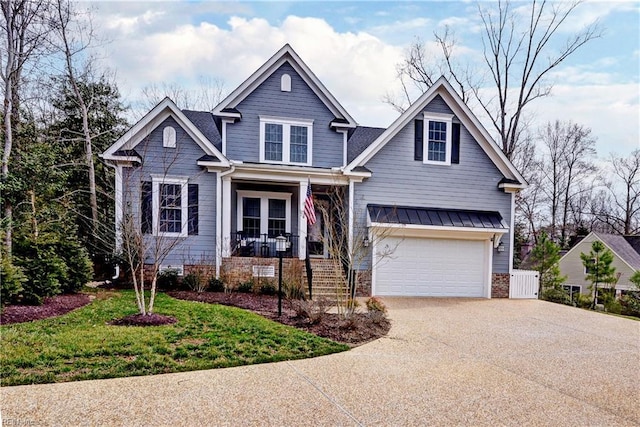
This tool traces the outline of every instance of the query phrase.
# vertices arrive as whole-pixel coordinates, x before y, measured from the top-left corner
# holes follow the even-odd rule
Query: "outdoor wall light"
[[[368,247],[370,243],[368,236],[365,236],[363,240],[363,245],[364,247]]]
[[[505,246],[503,242],[500,242],[497,247],[497,252],[501,253],[505,251]]]

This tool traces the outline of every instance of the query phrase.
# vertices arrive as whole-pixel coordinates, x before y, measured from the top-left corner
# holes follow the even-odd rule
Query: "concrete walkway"
[[[640,322],[539,301],[516,300],[420,299],[386,299],[394,325],[387,337],[344,353],[306,360],[215,370],[155,376],[1,388],[3,425],[35,426],[112,425],[141,426],[273,425],[277,426],[426,425],[474,425],[627,426],[640,425]]]

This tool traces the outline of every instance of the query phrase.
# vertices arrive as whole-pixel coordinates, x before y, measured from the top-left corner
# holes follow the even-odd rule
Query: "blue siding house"
[[[289,45],[284,46],[210,112],[180,110],[168,97],[162,101],[101,155],[116,171],[116,224],[132,217],[147,241],[161,238],[174,243],[166,253],[147,251],[145,263],[161,255],[163,266],[176,266],[187,272],[192,266],[205,263],[227,278],[240,271],[252,271],[276,256],[276,236],[287,238],[287,258],[319,262],[334,258],[335,240],[342,242],[357,272],[358,292],[362,294],[459,297],[508,297],[513,253],[514,195],[527,184],[444,77],[440,79],[386,129],[359,126]],[[313,209],[304,213],[308,193],[313,195]],[[118,232],[116,244],[122,246],[122,233]]]

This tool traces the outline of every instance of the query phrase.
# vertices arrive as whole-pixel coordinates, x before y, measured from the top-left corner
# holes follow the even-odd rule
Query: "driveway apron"
[[[151,376],[1,388],[3,425],[123,425],[130,426],[168,425],[177,426],[216,425],[332,426],[371,425],[397,426],[412,425],[443,425],[640,426],[640,322],[535,300],[518,300],[385,298],[393,326],[388,336],[346,352],[312,359],[233,368]]]

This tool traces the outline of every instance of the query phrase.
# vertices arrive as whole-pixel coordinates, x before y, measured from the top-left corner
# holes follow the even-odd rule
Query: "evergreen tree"
[[[615,268],[611,265],[613,261],[613,254],[601,241],[597,240],[592,243],[590,254],[581,253],[580,256],[587,272],[585,278],[592,283],[593,296],[592,309],[598,302],[598,286],[600,283],[609,285],[617,283],[617,279],[615,272]]]
[[[541,298],[556,302],[566,303],[570,302],[568,294],[561,285],[566,280],[566,276],[561,276],[558,263],[560,259],[559,253],[560,249],[559,245],[549,239],[546,233],[542,232],[537,243],[532,250],[531,257],[534,267],[539,273],[540,280],[538,296]]]

